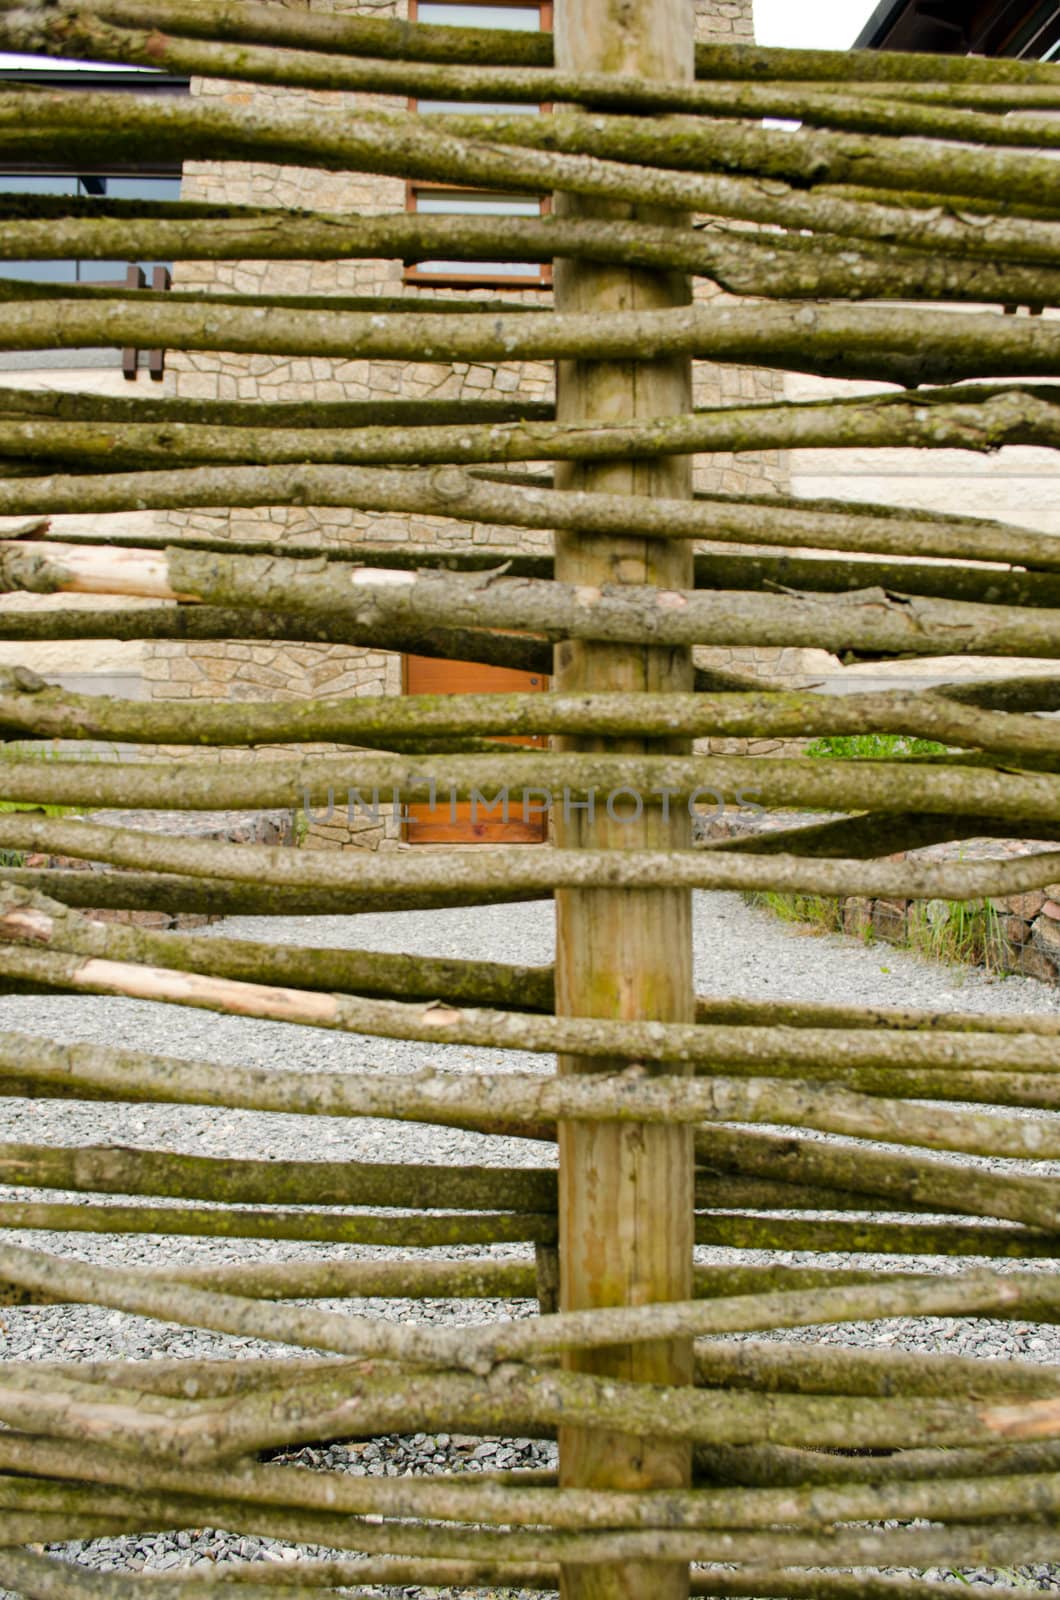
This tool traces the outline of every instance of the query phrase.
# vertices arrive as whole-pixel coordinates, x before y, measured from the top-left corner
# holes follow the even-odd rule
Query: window
[[[140,175],[78,174],[40,171],[31,173],[0,173],[0,195],[73,196],[83,198],[139,199],[168,201],[180,199],[180,174],[160,176]],[[44,283],[114,284],[126,282],[129,263],[123,260],[8,260],[0,261],[0,277]],[[149,279],[155,267],[171,268],[171,262],[139,262]]]
[[[502,0],[498,3],[479,3],[475,0],[463,4],[445,3],[441,0],[412,0],[410,7],[410,19],[424,24],[507,29],[526,31],[550,31],[552,24],[552,3],[529,4],[516,0],[509,4]]]
[[[68,196],[83,199],[103,198],[169,201],[180,199],[180,172],[154,172],[113,174],[64,172],[41,170],[34,172],[0,173],[0,204],[3,196]],[[45,284],[72,284],[167,290],[171,287],[171,262],[70,259],[0,260],[0,278]],[[131,346],[120,351],[121,368],[125,378],[134,382],[141,366],[141,353]],[[158,348],[146,351],[146,368],[152,380],[159,381],[164,377],[164,352]]]
[[[538,217],[549,211],[549,197],[501,193],[416,181],[406,186],[407,210],[427,215]],[[410,20],[433,25],[516,29],[524,31],[552,30],[552,0],[535,3],[476,3],[455,4],[440,0],[410,0]],[[450,261],[441,259],[420,261],[405,268],[406,283],[464,286],[548,287],[552,281],[550,262]],[[543,108],[536,104],[411,100],[410,109],[433,113],[491,113],[537,115]]]

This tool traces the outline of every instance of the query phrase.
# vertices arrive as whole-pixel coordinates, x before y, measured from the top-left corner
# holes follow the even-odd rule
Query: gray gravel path
[[[756,998],[921,1006],[938,1010],[1060,1012],[1060,992],[1030,980],[949,968],[903,951],[793,928],[727,894],[697,894],[695,924],[698,992]],[[114,1143],[223,1155],[459,1163],[548,1164],[554,1156],[539,1144],[386,1121],[302,1118],[192,1107],[86,1105],[0,1100],[0,1139],[61,1144]],[[407,1074],[433,1062],[451,1071],[552,1069],[549,1059],[353,1036],[111,998],[0,996],[0,1027],[45,1033],[57,1039],[127,1046],[226,1063],[338,1072],[358,1068]],[[552,908],[535,904],[431,913],[308,919],[231,919],[210,933],[287,943],[328,944],[506,961],[547,962],[552,956]],[[0,1357],[38,1359],[250,1354],[254,1343],[168,1326],[92,1307],[5,1309]],[[41,1247],[91,1260],[152,1266],[269,1257],[273,1259],[375,1255],[370,1247],[191,1239],[125,1238],[41,1233],[33,1240]],[[552,1448],[529,1441],[417,1436],[307,1455],[355,1472],[382,1473],[546,1465]],[[1060,1330],[1017,1324],[920,1321],[812,1330],[813,1339],[1048,1360],[1060,1361]],[[201,1534],[99,1541],[81,1553],[93,1566],[164,1569],[251,1555],[287,1561],[293,1553],[270,1540],[230,1538],[207,1529]],[[388,1317],[478,1320],[495,1312],[489,1303],[417,1303],[369,1301],[367,1309]],[[699,1259],[766,1260],[762,1253],[700,1250]],[[1054,1573],[1027,1568],[1030,1586],[1060,1588]],[[533,1305],[519,1301],[504,1308],[508,1315],[530,1315]],[[888,1257],[858,1257],[859,1264],[893,1266]],[[523,1246],[503,1246],[495,1254],[519,1255]],[[944,1261],[924,1261],[928,1270],[948,1270]],[[25,1198],[16,1189],[0,1190],[1,1198]],[[41,1200],[77,1197],[41,1192]]]

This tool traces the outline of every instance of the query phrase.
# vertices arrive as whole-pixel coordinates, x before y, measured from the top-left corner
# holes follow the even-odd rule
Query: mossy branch
[[[1053,377],[1060,368],[1060,333],[1051,321],[941,311],[929,318],[915,310],[807,306],[794,318],[786,306],[737,307],[696,304],[673,309],[617,312],[602,327],[594,315],[538,311],[491,317],[462,313],[367,313],[226,308],[222,320],[206,306],[169,304],[59,299],[0,305],[0,338],[11,351],[122,345],[367,360],[538,361],[590,356],[623,359],[684,355],[724,362],[742,362],[839,377],[888,380],[909,386],[994,377]],[[966,416],[965,438],[988,449],[1006,442],[1052,443],[1048,401],[1016,392],[1008,404],[986,401],[978,417],[971,394],[961,412],[907,416],[904,432],[894,420],[862,438],[849,414],[857,408],[832,404],[767,409],[780,438],[808,446],[817,434],[789,436],[779,430],[778,417],[842,416],[848,419],[838,433],[834,425],[820,442],[958,445],[957,423]],[[764,448],[769,437],[753,433],[754,408],[748,408],[721,433],[721,416],[706,413],[679,423],[671,419],[612,428],[604,437],[612,455],[633,447],[678,454],[705,448]],[[475,460],[536,460],[556,452],[565,431],[558,425],[526,424],[504,448],[481,439]],[[38,438],[71,451],[92,445],[91,425],[41,426]],[[35,435],[8,422],[3,436],[29,445]],[[455,430],[442,460],[462,459]],[[100,438],[96,447],[106,461],[115,458],[115,445]],[[888,411],[887,401],[859,408],[874,419]],[[393,437],[383,461],[401,459]],[[587,434],[580,453],[593,453]]]
[[[310,742],[380,745],[473,736],[544,735],[800,738],[868,733],[911,735],[1007,756],[1060,754],[1060,731],[1040,716],[969,708],[947,697],[946,690],[892,690],[841,697],[798,691],[725,694],[509,694],[308,700],[282,704],[133,702],[49,686],[27,668],[0,669],[0,734],[13,739],[113,740],[132,743],[240,746]],[[378,956],[377,963],[399,960]]]
[[[1060,572],[1060,560],[1052,536],[983,519],[834,501],[781,497],[744,500],[723,496],[700,497],[692,501],[568,490],[484,478],[453,465],[425,470],[290,464],[279,467],[220,466],[21,479],[0,477],[0,514],[105,512],[199,506],[334,505],[364,510],[421,512],[454,520],[493,522],[504,526],[693,539],[891,555],[978,560]],[[968,401],[967,391],[950,391],[962,406]],[[920,393],[917,401],[931,405],[931,396]],[[141,417],[148,413],[148,402],[139,407]],[[811,415],[800,407],[795,418]],[[257,414],[247,405],[247,420]]]
[[[0,540],[0,590],[120,595],[340,619],[350,634],[384,649],[395,634],[440,630],[450,638],[487,629],[528,632],[537,640],[580,639],[632,644],[713,644],[819,648],[877,654],[1060,657],[1060,610],[935,600],[868,587],[838,596],[801,593],[675,591],[637,585],[582,586],[492,572],[452,573],[438,569],[414,572],[344,563],[334,568],[326,559],[226,556],[171,545],[165,550]]]
[[[465,895],[499,892],[507,899],[527,898],[561,887],[630,887],[771,888],[832,896],[846,894],[961,899],[992,897],[1035,889],[1056,880],[1060,857],[1055,851],[1022,858],[942,863],[807,860],[783,855],[759,860],[706,852],[554,851],[543,847],[529,854],[516,847],[483,847],[471,856],[432,857],[395,855],[330,856],[325,860],[287,849],[154,836],[135,830],[13,813],[0,817],[0,847],[39,851],[157,872],[288,889],[387,893],[390,905],[394,894]],[[974,769],[949,774],[912,769],[919,782],[957,777],[962,783],[981,783],[987,775]],[[1008,780],[1011,786],[1051,784],[1051,779],[1029,775]],[[864,763],[862,777],[871,782],[881,778],[880,764]],[[775,803],[788,804],[786,789]],[[723,775],[719,757],[713,776]],[[998,810],[1020,810],[1019,802]],[[450,898],[448,903],[477,903]]]

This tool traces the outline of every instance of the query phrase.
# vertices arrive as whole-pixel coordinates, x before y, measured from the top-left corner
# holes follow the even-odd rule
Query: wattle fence
[[[818,646],[848,657],[1060,657],[1060,546],[1054,538],[967,516],[693,494],[695,454],[795,447],[965,449],[1059,445],[1060,68],[1007,61],[698,47],[680,0],[558,0],[555,36],[447,28],[214,0],[0,0],[0,46],[284,87],[552,107],[541,114],[399,112],[11,89],[0,93],[5,161],[114,163],[145,147],[167,159],[253,160],[552,195],[541,218],[332,215],[182,203],[0,196],[2,258],[555,260],[555,310],[484,299],[232,295],[6,283],[0,302],[0,347],[21,351],[107,347],[412,361],[556,362],[555,413],[490,401],[469,421],[447,402],[282,404],[0,391],[0,515],[29,519],[0,543],[4,589],[156,598],[157,608],[5,612],[3,638],[261,640],[354,644],[553,673],[553,693],[275,703],[117,702],[50,689],[16,670],[0,686],[4,737],[204,747],[201,758],[4,763],[0,848],[112,864],[115,874],[12,867],[0,870],[0,979],[6,987],[135,997],[352,1033],[528,1052],[521,1074],[330,1075],[208,1065],[173,1056],[0,1034],[0,1094],[33,1100],[122,1101],[410,1120],[559,1143],[559,1170],[247,1160],[114,1147],[0,1146],[0,1182],[26,1188],[25,1202],[0,1201],[0,1299],[16,1304],[84,1303],[301,1349],[300,1357],[91,1365],[9,1360],[0,1367],[0,1584],[24,1597],[307,1596],[352,1586],[557,1587],[573,1600],[659,1600],[694,1593],[835,1599],[936,1593],[917,1571],[1060,1559],[1060,1368],[783,1343],[778,1330],[916,1316],[1060,1321],[1060,1242],[1058,1020],[760,1003],[693,992],[689,906],[693,888],[956,900],[1030,892],[1060,879],[1060,851],[929,863],[884,858],[944,839],[1060,839],[1060,675],[828,698],[697,668],[695,645]],[[237,810],[283,807],[345,787],[354,748],[359,781],[416,799],[509,789],[558,795],[550,844],[334,855],[81,823],[34,807]],[[92,921],[85,907],[291,915],[483,905],[555,896],[556,969],[271,945]],[[50,536],[50,514],[289,504],[405,511],[554,533],[553,557],[402,555],[366,540],[314,554],[275,544]],[[559,1438],[559,1475],[372,1478],[259,1459],[301,1442],[440,1429]],[[293,1261],[156,1272],[90,1264],[36,1248],[32,1230],[341,1241],[461,1253],[412,1261]],[[138,1530],[209,1526],[327,1547],[336,1558],[158,1578],[98,1574],[41,1546]],[[900,386],[865,398],[692,409],[692,362],[734,362]],[[923,735],[951,751],[932,764],[702,756],[695,739],[869,733]],[[692,849],[690,801],[703,788],[839,819]],[[540,1316],[454,1327],[365,1316],[360,1298],[537,1297]],[[771,1252],[775,1262],[693,1266],[696,1242]],[[215,747],[336,745],[337,751],[218,762]],[[797,592],[778,576],[791,547],[823,553]],[[490,1256],[495,1242],[533,1244],[536,1259]],[[893,1255],[894,1273],[858,1265],[865,1252]],[[550,736],[549,749],[501,743],[512,735]],[[690,277],[727,292],[695,303]]]

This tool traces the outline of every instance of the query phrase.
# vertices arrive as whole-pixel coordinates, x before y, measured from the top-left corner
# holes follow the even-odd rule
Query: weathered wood
[[[165,551],[44,541],[0,541],[0,591],[121,595],[242,608],[280,616],[283,611],[330,619],[366,642],[386,647],[396,635],[414,636],[419,629],[452,641],[491,629],[529,632],[535,640],[590,640],[622,645],[718,644],[860,650],[867,654],[1060,656],[1060,609],[945,600],[872,588],[850,590],[838,597],[811,592],[717,591],[692,589],[691,551],[671,546],[666,559],[686,564],[682,587],[614,582],[614,570],[598,573],[596,585],[563,578],[505,577],[501,571],[455,572],[329,563],[325,557],[290,560],[269,556],[226,556],[173,545]]]
[[[1044,260],[1022,263],[997,254],[970,260],[921,248],[888,249],[880,242],[816,235],[812,242],[797,235],[758,237],[719,226],[709,232],[680,233],[650,223],[549,217],[504,219],[408,214],[373,216],[288,212],[281,219],[252,207],[210,207],[196,204],[94,200],[85,207],[72,200],[55,207],[46,197],[0,197],[0,246],[13,256],[43,259],[166,256],[193,259],[285,259],[293,252],[310,259],[330,259],[336,254],[419,260],[429,257],[474,261],[513,253],[528,261],[563,256],[625,265],[677,269],[709,278],[733,293],[777,298],[894,299],[950,299],[982,304],[1014,298],[1033,305],[1055,305],[1060,274]],[[3,299],[128,299],[123,288],[28,285],[13,279],[0,289]],[[278,297],[287,307],[302,300],[307,308],[357,309],[350,297]],[[179,291],[166,301],[255,304],[253,296],[230,297]],[[481,314],[518,309],[518,303],[483,300],[463,303]],[[246,402],[203,402],[204,411],[240,412]],[[404,309],[402,302],[380,296],[378,310]],[[438,301],[419,300],[422,309],[438,309]],[[140,302],[152,299],[149,291],[136,291]]]
[[[448,360],[582,360],[598,352],[601,359],[622,361],[684,356],[768,366],[828,376],[888,380],[907,385],[957,382],[967,378],[1053,378],[1060,360],[1060,333],[1053,322],[942,311],[927,320],[915,309],[831,306],[808,307],[795,319],[784,305],[755,307],[691,305],[616,311],[600,326],[590,313],[529,311],[500,316],[433,312],[369,313],[226,307],[222,318],[208,306],[170,303],[165,295],[157,303],[60,300],[0,304],[0,336],[7,348],[26,351],[129,343],[174,345],[189,350],[420,361],[436,359],[443,350]],[[1028,259],[1055,260],[1060,226],[1028,221],[1021,226],[1035,231],[1020,245]],[[669,435],[660,445],[665,452],[698,448],[687,436]],[[669,196],[669,204],[697,204],[696,196]],[[540,437],[521,459],[541,459]],[[656,206],[665,202],[635,195],[630,203]],[[663,415],[689,409],[671,399]],[[732,443],[727,448],[759,448],[762,442]],[[115,454],[103,440],[99,447],[106,460]],[[626,205],[626,195],[600,202]],[[1034,442],[1053,443],[1055,436],[1046,433]],[[566,414],[566,421],[582,420],[580,412]]]
[[[520,694],[331,698],[272,704],[201,701],[178,706],[164,701],[135,702],[52,687],[27,668],[0,669],[0,733],[17,739],[112,740],[143,743],[231,746],[324,741],[389,748],[413,740],[462,740],[474,735],[550,734],[608,736],[808,738],[861,733],[894,733],[926,738],[1003,755],[1060,755],[1060,729],[1037,715],[967,708],[947,692],[960,684],[929,690],[891,690],[839,697],[794,690],[689,695],[677,693]],[[1026,575],[1028,584],[1048,583],[1042,574]]]
[[[331,905],[327,896],[346,887],[360,895],[385,892],[392,907],[398,895],[403,910],[416,905],[467,904],[533,898],[553,889],[650,888],[773,889],[828,896],[853,894],[969,900],[1026,892],[1057,881],[1060,851],[997,859],[938,862],[806,858],[785,854],[763,857],[732,855],[716,851],[554,850],[542,847],[529,856],[518,847],[482,847],[471,856],[429,857],[386,854],[320,859],[280,847],[242,845],[237,850],[215,841],[153,835],[135,829],[76,822],[18,812],[0,815],[0,847],[65,855],[156,873],[220,880],[225,894],[236,885],[316,891],[322,898],[289,896],[282,904]],[[1025,808],[1032,817],[1038,813],[1033,798]],[[1018,782],[1047,783],[1050,779],[1024,778]],[[25,874],[17,869],[6,869],[11,879]],[[1041,815],[1053,814],[1047,800]],[[261,904],[249,896],[243,904]]]
[[[685,1298],[692,1290],[692,1144],[688,1129],[634,1124],[581,1124],[559,1121],[561,1306],[566,1310]],[[557,893],[556,1007],[558,1015],[687,1022],[694,1016],[690,897],[679,889]],[[557,18],[556,55],[561,70],[634,71],[648,78],[692,78],[692,42],[689,9],[675,0],[655,0],[634,9],[606,0],[569,0]],[[608,425],[687,410],[691,396],[691,364],[679,358],[666,362],[566,361],[557,369],[557,421],[583,416]],[[566,1428],[560,1430],[560,1483],[569,1487],[678,1488],[690,1482],[691,1458],[688,1448],[651,1435]],[[670,545],[556,530],[555,579],[589,591],[601,582],[682,588],[690,581],[691,551]],[[692,684],[690,650],[626,649],[567,638],[556,649],[555,682],[559,692],[685,690]],[[558,261],[555,270],[556,311],[577,315],[592,310],[599,328],[619,314],[688,303],[688,284],[675,276]],[[684,1600],[689,1574],[683,1565],[627,1562],[591,1567],[561,1566],[562,1600]],[[692,492],[689,460],[664,457],[655,461],[614,460],[556,471],[560,490],[620,493],[626,500],[661,495],[688,501]],[[680,848],[689,842],[689,819],[649,805],[631,829],[580,812],[555,818],[556,842],[565,849]],[[690,1345],[683,1339],[568,1356],[567,1368],[635,1382],[688,1384],[692,1377]],[[560,193],[555,208],[561,217],[629,216],[631,211]],[[561,1054],[559,1074],[578,1077],[608,1064]],[[671,213],[660,220],[678,232],[688,219]],[[600,749],[599,743],[567,740],[569,748]]]
[[[181,461],[189,471],[199,463],[243,463],[339,466],[378,462],[400,465],[520,462],[547,455],[558,461],[607,459],[611,452],[649,458],[672,453],[773,448],[951,447],[989,452],[1008,444],[1058,445],[1060,422],[1055,394],[1043,387],[988,386],[971,390],[944,388],[913,397],[892,394],[864,399],[720,407],[604,426],[582,417],[553,422],[517,421],[485,424],[288,428],[215,426],[186,421],[104,423],[12,418],[0,422],[0,452],[23,472],[31,460],[90,470],[101,463],[130,469],[139,464]],[[1017,369],[1023,324],[1018,324],[1012,354],[1004,353],[1006,328],[997,331],[984,316],[973,329],[945,328],[936,359],[957,364],[950,375],[960,376],[963,358],[950,334],[979,332],[989,353],[979,352],[979,361],[1006,375]],[[339,485],[372,484],[372,478],[320,472],[300,483],[303,500],[313,482],[333,497]],[[432,485],[443,514],[468,511],[456,499],[462,485],[447,474]],[[1026,355],[1040,374],[1054,372],[1060,356],[1046,347]],[[851,329],[851,346],[833,358],[840,365],[859,361],[857,329]],[[677,504],[678,537],[699,509]],[[749,347],[758,342],[744,329],[737,329],[733,342],[746,341],[752,359],[764,353]],[[891,331],[907,346],[916,340],[912,325]],[[1042,537],[1025,532],[1023,550],[1034,550]],[[566,523],[573,516],[573,506],[558,511]],[[891,357],[900,377],[903,353]],[[115,338],[128,336],[120,326],[112,331]]]
[[[745,501],[723,495],[699,496],[692,502],[657,496],[630,503],[622,496],[551,490],[551,478],[526,480],[488,469],[392,470],[303,463],[278,467],[215,466],[27,478],[0,477],[0,507],[5,515],[28,512],[104,512],[181,507],[338,504],[359,509],[423,512],[456,520],[489,521],[513,527],[579,529],[602,534],[635,533],[657,538],[701,538],[723,543],[767,544],[780,549],[805,546],[863,554],[951,558],[1055,571],[1060,563],[1052,537],[981,518],[942,515],[885,506],[778,496]],[[237,541],[225,543],[230,552],[246,553]],[[26,530],[11,530],[7,537],[24,536]]]

